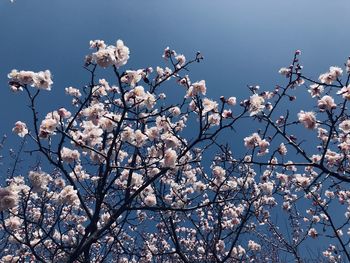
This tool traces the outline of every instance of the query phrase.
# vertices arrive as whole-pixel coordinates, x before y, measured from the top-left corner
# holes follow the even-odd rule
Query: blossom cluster
[[[53,83],[52,78],[51,72],[48,70],[37,72],[36,73],[32,71],[22,71],[24,70],[19,71],[15,69],[13,69],[8,75],[10,87],[12,91],[16,92],[18,91],[22,91],[24,87],[28,85],[37,88],[37,89],[50,90]]]
[[[333,66],[316,81],[304,76],[298,58],[300,51],[296,52],[291,66],[280,69],[279,73],[285,76],[288,84],[276,86],[273,91],[261,91],[259,86],[249,86],[250,96],[238,103],[236,97],[221,97],[217,100],[207,97],[208,83],[204,80],[192,81],[187,73],[189,65],[204,59],[199,52],[192,60],[167,47],[163,52],[166,67],[123,69],[129,58],[129,48],[119,39],[115,45],[108,45],[102,40],[90,41],[92,51],[85,59],[85,67],[91,75],[91,82],[80,89],[72,86],[65,88],[65,92],[72,100],[72,105],[54,110],[42,116],[36,109],[32,111],[34,123],[16,122],[12,132],[30,141],[30,154],[40,153],[44,160],[22,176],[15,169],[6,186],[0,189],[1,231],[8,245],[0,253],[2,261],[21,260],[34,260],[44,262],[100,262],[106,260],[113,262],[254,262],[262,258],[267,261],[273,261],[281,255],[300,260],[299,249],[309,240],[332,239],[325,248],[319,241],[324,256],[331,262],[339,261],[348,255],[345,236],[350,234],[346,226],[350,216],[350,194],[347,188],[350,157],[350,123],[346,105],[350,97],[349,83],[342,81],[344,70]],[[14,70],[9,75],[10,88],[15,91],[25,89],[34,108],[38,91],[32,91],[28,86],[49,90],[52,84],[50,71],[36,73]],[[221,134],[247,124],[247,120],[254,123],[254,131],[237,140],[241,136],[231,136],[234,146],[222,142]],[[308,90],[314,103],[312,108],[299,107],[294,90],[310,81]],[[179,86],[180,102],[167,97],[164,88],[172,80]],[[342,207],[343,217],[332,218],[330,207],[337,209],[340,203]],[[109,68],[114,73],[112,80],[96,77]],[[281,231],[279,219],[274,218],[277,213],[287,222],[286,231]],[[296,130],[303,134],[314,134],[313,138],[295,136]],[[345,72],[350,73],[350,59],[345,66]],[[294,105],[289,110],[285,111],[286,105]]]
[[[113,65],[118,68],[126,64],[129,58],[129,48],[125,46],[122,40],[118,40],[114,46],[108,46],[101,40],[97,40],[93,41],[90,41],[90,47],[98,50],[91,55],[86,57],[86,63],[88,64],[94,62],[100,66],[105,68]]]

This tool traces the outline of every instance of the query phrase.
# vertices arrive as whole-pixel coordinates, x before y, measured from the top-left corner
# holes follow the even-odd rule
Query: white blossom
[[[249,106],[250,116],[252,116],[256,115],[262,111],[265,107],[264,102],[265,104],[265,102],[264,98],[258,95],[259,94],[255,94],[251,96],[249,102]]]
[[[249,240],[248,243],[248,248],[253,251],[260,251],[261,249],[261,245],[260,245],[252,240]]]
[[[306,127],[304,128],[311,129],[315,129],[317,127],[317,123],[315,113],[313,112],[308,112],[300,111],[298,114],[298,118],[301,123]]]
[[[0,188],[0,212],[16,206],[18,201],[18,197],[15,192],[11,191],[10,188]]]
[[[44,190],[46,190],[46,188],[49,182],[50,176],[46,173],[39,171],[30,171],[28,177],[30,182],[33,187],[33,191],[40,192]]]
[[[153,194],[149,194],[151,195],[146,196],[144,200],[145,205],[150,206],[154,206],[156,203],[156,196]]]
[[[70,163],[74,161],[78,161],[80,157],[80,153],[76,150],[72,150],[68,148],[64,147],[63,147],[61,151],[61,155],[62,161],[64,161],[68,163]]]
[[[164,154],[164,165],[165,167],[174,168],[176,165],[177,158],[177,154],[176,151],[170,148],[171,149],[166,150]]]
[[[18,121],[15,123],[15,127],[11,130],[18,135],[18,136],[23,137],[27,134],[28,134],[28,130],[26,124],[24,122]]]

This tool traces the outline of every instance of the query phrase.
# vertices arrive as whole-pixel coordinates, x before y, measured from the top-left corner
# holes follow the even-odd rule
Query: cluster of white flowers
[[[346,86],[345,85],[342,89],[337,92],[337,94],[343,95],[342,96],[343,98],[347,100],[350,100],[350,85]]]
[[[314,238],[318,237],[318,233],[316,229],[315,228],[311,228],[310,230],[309,228],[308,235],[313,238]]]
[[[185,65],[186,61],[186,57],[182,54],[177,54],[175,50],[172,50],[168,47],[167,46],[164,50],[162,57],[167,61],[170,57],[174,57],[177,62],[175,66],[177,67],[175,68],[180,68]]]
[[[335,109],[337,106],[334,101],[334,100],[331,96],[327,95],[326,95],[319,99],[318,102],[318,106],[321,112],[322,111],[328,110],[329,111]]]
[[[299,174],[295,174],[294,177],[295,184],[299,187],[303,188],[307,187],[310,183],[311,182],[311,178],[304,175]]]
[[[323,85],[317,84],[311,84],[308,91],[313,98],[316,97],[320,97],[324,90],[324,89]]]
[[[18,136],[23,137],[27,134],[28,134],[28,130],[26,124],[24,122],[18,121],[15,123],[15,127],[11,130],[18,135]]]
[[[175,117],[180,115],[181,113],[181,109],[178,107],[173,107],[169,109],[169,111],[172,115],[173,116]]]
[[[50,175],[41,171],[30,171],[27,178],[28,187],[23,178],[15,177],[7,188],[0,188],[0,212],[12,208],[4,225],[9,229],[20,232],[23,217],[19,216],[22,206],[16,207],[23,197],[28,197],[29,208],[25,211],[34,222],[42,218],[49,228],[56,224],[57,210],[52,204],[60,204],[60,224],[77,227],[63,232],[54,229],[52,240],[40,241],[46,225],[42,224],[42,230],[33,232],[33,238],[30,242],[39,248],[43,242],[49,248],[58,249],[55,239],[67,246],[76,245],[84,234],[96,206],[95,185],[101,185],[104,193],[97,224],[98,229],[111,223],[111,231],[118,231],[118,236],[107,234],[100,240],[120,253],[116,238],[125,246],[132,245],[147,262],[158,259],[157,255],[174,255],[173,244],[162,234],[169,230],[165,222],[171,215],[180,244],[187,249],[184,253],[192,253],[200,261],[211,261],[214,252],[219,260],[227,256],[247,262],[266,247],[252,240],[260,238],[256,234],[268,222],[273,224],[272,212],[273,206],[292,214],[294,205],[304,197],[305,202],[313,202],[305,217],[300,210],[303,228],[295,230],[314,239],[319,236],[316,230],[317,225],[329,221],[328,216],[316,207],[338,202],[348,205],[345,214],[346,219],[350,218],[350,192],[342,188],[342,183],[326,191],[322,187],[320,177],[328,179],[335,170],[342,177],[350,158],[350,122],[347,118],[347,113],[333,121],[331,130],[322,117],[334,114],[343,106],[338,99],[350,100],[350,86],[339,89],[338,97],[331,97],[332,88],[321,95],[334,82],[340,83],[341,69],[334,66],[309,88],[309,92],[315,99],[319,122],[314,112],[299,111],[297,122],[288,115],[278,117],[276,110],[268,119],[261,111],[274,109],[280,100],[272,101],[274,97],[283,96],[291,101],[296,98],[285,91],[304,82],[299,65],[280,69],[280,73],[292,80],[286,88],[277,86],[274,91],[267,91],[257,94],[258,86],[249,87],[254,94],[241,103],[241,114],[226,107],[237,105],[236,97],[221,97],[217,102],[205,97],[207,87],[204,80],[192,83],[188,75],[182,76],[181,67],[187,65],[185,56],[167,48],[162,56],[170,63],[170,67],[157,67],[152,78],[152,68],[116,72],[118,87],[111,85],[104,79],[85,87],[83,92],[87,97],[82,99],[80,90],[73,87],[66,88],[65,92],[72,97],[73,103],[79,110],[73,114],[65,108],[48,113],[40,125],[39,134],[40,142],[43,150],[59,156],[62,163],[55,165],[60,168],[64,165],[67,170],[63,175],[54,172]],[[216,133],[227,127],[232,127],[237,119],[250,117],[258,120],[266,127],[244,138],[244,145],[249,151],[241,158],[222,145],[218,145],[222,151],[214,157],[209,172],[201,165],[207,149],[206,139],[212,140],[216,145]],[[129,49],[119,40],[115,46],[107,46],[103,40],[90,41],[90,47],[96,49],[92,55],[88,56],[86,62],[103,67],[119,67],[125,64],[129,58]],[[306,164],[287,160],[287,154],[297,147],[303,147],[296,137],[290,134],[290,125],[300,123],[308,129],[316,129],[318,141],[317,154],[300,152],[301,158],[305,157]],[[49,90],[50,83],[39,73],[24,71],[13,71],[9,76],[14,90],[22,90],[26,84]],[[158,93],[160,82],[175,78],[178,84],[185,89],[185,98],[182,103],[167,105],[166,94]],[[127,215],[111,220],[114,208],[118,210],[118,203],[126,194],[131,199],[130,208],[139,210],[132,214],[133,219]],[[235,232],[244,221],[245,237],[240,237],[239,242],[248,242],[247,247],[237,246],[232,248],[224,237],[229,233]],[[200,137],[188,140],[183,137],[185,126],[200,121]],[[220,222],[220,233],[212,245],[215,251],[206,251],[208,245],[199,237],[201,233],[215,234]],[[194,211],[199,225],[193,228],[177,210],[190,208]],[[22,137],[29,133],[26,123],[18,121],[12,131]],[[156,222],[153,234],[142,231],[142,222],[151,218]],[[64,136],[58,152],[52,147],[60,138],[53,137],[57,133]],[[119,262],[137,262],[136,257],[122,257]],[[164,220],[157,221],[158,209],[164,209]],[[23,234],[17,233],[8,240],[23,240]],[[98,242],[90,247],[98,254],[100,247]],[[319,166],[331,172],[319,175]],[[48,201],[41,207],[35,207],[42,200]],[[136,235],[142,232],[142,241],[137,241]],[[271,156],[258,158],[254,157],[266,155],[271,150]],[[327,253],[326,257],[331,258],[332,252]],[[141,86],[142,79],[148,86]],[[30,131],[30,138],[37,139]],[[346,67],[350,68],[350,58]]]
[[[300,111],[298,114],[299,123],[300,122],[306,127],[304,128],[311,129],[315,129],[317,127],[317,123],[316,116],[314,112],[310,112]]]
[[[0,188],[0,212],[16,206],[17,205],[18,197],[14,191],[13,191],[8,187],[6,188]]]
[[[342,75],[343,71],[342,69],[338,67],[332,66],[331,68],[330,66],[329,72],[324,73],[319,76],[319,79],[321,83],[326,83],[324,84],[330,85],[339,77]]]
[[[233,247],[231,254],[231,256],[233,256],[235,258],[241,258],[246,254],[246,250],[240,245]]]
[[[273,191],[274,187],[274,184],[271,182],[263,182],[265,183],[261,183],[260,182],[259,187],[263,193],[267,195],[271,195]]]
[[[334,151],[328,149],[326,152],[325,157],[325,158],[327,161],[327,165],[331,167],[339,164],[342,160],[344,156],[343,155],[343,154],[338,153]]]
[[[129,53],[130,55],[129,48],[125,46],[122,40],[118,40],[115,46],[107,46],[99,41],[94,43],[91,43],[90,47],[97,47],[98,49],[99,50],[92,54],[92,61],[93,61],[100,66],[105,68],[110,66],[113,65],[117,67],[118,68],[126,64],[129,58]]]
[[[350,120],[346,120],[342,121],[339,125],[339,129],[345,133],[349,133],[350,131]]]
[[[142,132],[139,128],[135,131],[131,128],[127,126],[127,128],[126,126],[121,134],[121,139],[123,142],[127,142],[138,147],[142,147],[150,138],[150,140],[155,139],[159,135],[155,127],[146,130],[146,132]]]
[[[177,59],[177,63],[176,67],[179,68],[185,65],[186,61],[186,57],[182,54],[179,54],[175,56],[176,61]]]
[[[237,102],[237,101],[236,97],[229,97],[227,100],[228,105],[233,106],[235,106]]]
[[[59,194],[58,199],[61,203],[72,205],[79,205],[79,199],[77,194],[77,190],[74,190],[73,186],[69,185],[67,186],[65,186]]]
[[[270,144],[266,139],[261,139],[260,135],[257,133],[253,133],[251,136],[247,137],[244,138],[244,144],[248,149],[252,149],[256,147],[258,147],[260,148],[258,154],[259,155],[263,155],[268,153],[269,152],[268,148]]]
[[[212,172],[214,179],[213,183],[218,186],[219,186],[225,181],[226,177],[225,178],[226,172],[222,167],[219,166],[215,166],[212,168]]]
[[[250,116],[252,116],[256,115],[262,111],[264,110],[265,106],[265,101],[263,97],[258,95],[259,94],[255,94],[251,96],[249,102],[249,108]]]
[[[169,149],[165,151],[164,156],[164,167],[174,168],[176,166],[177,158],[178,157],[176,151],[170,148]]]
[[[173,72],[170,68],[166,67],[164,68],[157,66],[156,68],[157,78],[156,76],[156,81],[157,83],[167,80],[169,80],[169,76],[172,76],[170,75],[174,73]]]
[[[58,127],[61,116],[59,115],[57,111],[53,111],[55,112],[48,113],[45,118],[41,123],[39,131],[39,137],[44,139],[47,138],[55,133],[57,127]]]
[[[86,145],[94,147],[94,146],[98,145],[102,142],[102,138],[101,136],[103,133],[103,128],[107,130],[112,130],[115,124],[112,120],[114,116],[111,116],[111,119],[107,118],[107,115],[106,118],[102,118],[98,119],[100,125],[96,125],[91,121],[83,121],[80,126],[81,126],[82,130],[75,130],[70,131],[70,134],[75,142],[72,144],[77,144],[78,146],[82,145]],[[99,127],[101,126],[102,128]]]
[[[21,259],[20,258],[19,256],[9,255],[5,255],[7,256],[3,256],[1,259],[1,262],[8,263],[17,262]],[[14,0],[10,0],[12,4],[13,2],[14,4]]]
[[[82,95],[80,91],[78,91],[80,90],[73,87],[68,87],[66,88],[65,89],[66,94],[71,95],[69,96],[81,97]]]
[[[104,104],[102,103],[94,102],[88,107],[82,110],[82,115],[88,118],[86,119],[93,122],[92,123],[95,125],[98,125],[100,119],[106,112],[104,108]]]
[[[257,147],[261,139],[261,138],[258,133],[253,133],[251,136],[247,137],[244,138],[244,143],[245,147],[247,147],[249,149],[254,149],[252,148]]]
[[[336,247],[337,246],[331,245],[330,244],[326,251],[324,251],[322,252],[323,256],[327,258],[328,262],[332,263],[336,263],[341,262],[343,261],[341,255],[339,255],[339,253]]]
[[[128,84],[132,87],[136,87],[135,86],[142,78],[146,76],[146,74],[145,70],[141,69],[137,70],[126,70],[124,75],[121,77],[121,81]]]
[[[30,171],[28,175],[29,180],[33,188],[33,191],[38,192],[40,192],[46,190],[48,183],[51,178],[47,173],[40,171]]]
[[[287,153],[287,148],[284,143],[282,143],[279,145],[278,152],[282,155],[286,155]]]
[[[72,150],[68,148],[64,147],[63,147],[61,151],[61,155],[62,161],[69,163],[73,162],[74,161],[79,161],[80,157],[80,154],[78,150]]]
[[[150,110],[154,107],[156,103],[156,99],[155,95],[150,93],[149,91],[145,91],[144,87],[140,86],[136,86],[135,88],[126,93],[125,94],[125,99],[129,104],[133,105],[137,105],[140,107],[145,107]]]
[[[90,43],[90,47],[91,49],[96,48],[101,49],[102,47],[102,49],[106,48],[106,45],[104,41],[102,40],[90,40],[89,45]]]
[[[203,109],[202,113],[205,114],[211,111],[215,111],[216,112],[218,107],[218,103],[215,101],[211,100],[207,98],[204,98],[202,103],[203,105]]]
[[[252,240],[249,240],[248,243],[248,248],[253,251],[260,251],[261,249],[261,245]]]
[[[177,55],[175,50],[172,50],[168,47],[167,46],[164,50],[162,57],[166,60],[168,60],[171,56],[175,56]]]
[[[144,198],[144,203],[148,206],[154,206],[156,203],[156,196],[153,194],[151,194],[147,196]]]
[[[22,225],[23,221],[23,220],[16,216],[12,216],[8,218],[5,221],[5,226],[10,229],[12,230],[16,230]]]
[[[24,86],[28,85],[39,89],[50,90],[53,83],[51,73],[49,70],[41,71],[36,73],[32,71],[18,71],[14,68],[8,75],[10,87],[12,91],[22,91]]]
[[[290,76],[292,71],[291,68],[282,67],[278,72],[278,73],[287,77],[288,79]]]
[[[185,97],[190,98],[188,97],[193,97],[199,94],[205,95],[207,89],[205,80],[200,80],[202,81],[192,83],[192,84],[188,89]]]

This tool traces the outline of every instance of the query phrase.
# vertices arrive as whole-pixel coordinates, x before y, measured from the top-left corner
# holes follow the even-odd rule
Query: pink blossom
[[[114,65],[118,68],[126,64],[129,58],[129,48],[124,45],[123,41],[119,40],[116,42],[116,46],[107,46],[103,45],[98,51],[92,54],[92,58],[94,62],[98,64],[100,66],[105,68]]]
[[[227,100],[228,105],[234,106],[235,104],[236,106],[236,97],[229,97]]]
[[[102,40],[91,40],[90,43],[90,48],[97,48],[102,49],[106,48],[106,45],[104,41]]]
[[[301,123],[306,127],[304,128],[311,129],[315,129],[317,125],[315,113],[313,112],[308,112],[300,111],[298,114],[298,118]]]
[[[183,67],[181,66],[185,65],[186,61],[186,59],[184,55],[180,54],[175,57],[175,58],[178,62],[177,66],[179,67]]]
[[[8,188],[0,188],[0,212],[16,206],[17,204],[18,198],[16,194]]]
[[[282,155],[286,155],[287,153],[287,149],[284,143],[281,143],[279,147],[278,148],[278,152]]]
[[[324,87],[322,85],[318,84],[313,84],[311,85],[310,86],[310,87],[308,91],[311,95],[313,97],[319,97],[324,90]]]
[[[265,104],[265,102],[264,98],[258,95],[259,94],[255,94],[251,96],[249,102],[249,106],[250,116],[252,116],[256,115],[262,111],[265,107],[264,102]]]
[[[216,111],[218,106],[218,103],[214,101],[207,98],[204,98],[203,101],[203,109],[202,113],[205,114],[208,112],[212,111]]]
[[[345,133],[349,133],[350,131],[350,120],[346,120],[342,121],[339,125],[339,129],[343,131]]]
[[[151,195],[146,196],[144,200],[145,205],[148,206],[154,206],[156,203],[156,196],[153,194],[149,194]]]
[[[23,137],[27,134],[28,134],[28,130],[26,124],[24,122],[18,121],[15,123],[15,127],[11,130],[18,135],[18,136]]]
[[[77,194],[77,190],[74,189],[73,186],[69,185],[67,186],[65,186],[59,194],[59,201],[63,203],[67,203],[71,205],[78,205],[79,203],[78,195]]]
[[[169,109],[169,112],[174,116],[179,116],[181,112],[181,111],[179,107],[171,107],[173,108]]]
[[[315,238],[319,235],[318,234],[315,228],[312,228],[308,231],[308,235],[313,238]]]
[[[187,93],[187,97],[193,97],[199,94],[205,95],[207,90],[205,80],[201,80],[201,81],[193,83],[192,84],[188,90]]]
[[[76,150],[72,150],[68,148],[64,147],[63,147],[61,151],[61,157],[63,161],[70,163],[74,161],[78,161],[80,157],[80,153]]]
[[[261,249],[261,245],[260,245],[252,240],[249,240],[248,243],[248,248],[253,251],[260,251]]]
[[[282,67],[278,72],[278,73],[287,77],[289,77],[291,73],[291,69],[290,68]]]
[[[59,116],[61,116],[61,117],[66,119],[67,118],[71,117],[71,112],[64,108],[60,108],[58,111]]]
[[[343,71],[342,69],[338,67],[332,66],[329,71],[325,73],[320,75],[319,78],[320,82],[323,83],[330,85],[339,77],[342,75]]]
[[[336,105],[333,98],[327,95],[325,96],[323,96],[318,102],[318,106],[321,111],[327,110],[331,110],[336,108]]]
[[[212,113],[214,114],[210,114],[208,118],[208,122],[213,125],[218,125],[220,124],[220,120],[221,120],[220,114],[216,113]]]
[[[81,93],[80,93],[79,89],[78,89],[71,87],[67,87],[69,88],[65,88],[66,95],[67,94],[71,96],[80,97],[81,97]]]
[[[127,83],[131,86],[134,87],[142,78],[145,74],[144,70],[140,69],[136,71],[130,70],[126,70],[125,74],[121,79],[122,82]]]
[[[49,175],[43,172],[39,171],[30,171],[28,177],[30,182],[33,187],[33,191],[40,192],[46,189],[47,186],[49,181],[50,177]]]
[[[244,143],[245,147],[247,147],[249,149],[253,149],[253,148],[258,146],[260,141],[261,141],[261,139],[258,133],[253,133],[251,136],[244,138]]]
[[[297,184],[297,186],[301,187],[305,188],[304,187],[308,186],[311,180],[310,179],[310,178],[300,174],[295,174],[294,176],[296,184]]]
[[[51,72],[48,70],[44,70],[46,71],[41,71],[35,74],[34,77],[34,83],[33,85],[39,89],[50,90],[53,83],[52,78]]]
[[[265,140],[260,140],[258,143],[259,149],[260,147],[258,155],[260,156],[263,155],[267,154],[269,152],[268,148],[270,144],[267,140],[263,139]]]
[[[174,168],[176,166],[177,156],[176,151],[171,149],[169,149],[165,151],[164,156],[164,167]]]
[[[341,90],[337,92],[337,94],[341,94],[344,99],[349,100],[350,100],[350,85],[346,86],[344,86]]]

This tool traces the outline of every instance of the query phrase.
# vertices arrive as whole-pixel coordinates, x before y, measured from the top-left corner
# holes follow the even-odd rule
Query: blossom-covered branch
[[[330,261],[350,260],[349,239],[346,233],[350,215],[348,186],[349,182],[350,126],[346,104],[350,97],[350,59],[345,66],[346,75],[340,67],[332,67],[317,80],[304,76],[299,60],[300,50],[295,53],[291,66],[279,70],[287,79],[286,85],[279,85],[272,91],[260,91],[260,86],[249,86],[251,96],[238,104],[235,97],[220,97],[217,101],[206,97],[207,87],[205,80],[192,81],[188,74],[190,66],[203,60],[199,51],[191,60],[167,47],[163,54],[167,67],[148,67],[135,70],[124,70],[130,55],[129,49],[120,39],[112,46],[101,40],[90,41],[91,53],[86,56],[84,66],[90,76],[89,83],[81,88],[67,87],[64,92],[73,99],[71,105],[42,115],[37,104],[37,98],[51,89],[53,83],[50,71],[34,72],[14,69],[8,76],[11,90],[27,95],[32,116],[30,121],[19,120],[12,131],[27,140],[30,154],[40,154],[44,160],[22,174],[17,171],[0,190],[1,234],[3,242],[0,254],[4,262],[31,261],[50,262],[237,262],[294,260],[302,262],[310,240],[316,239],[325,240],[312,247],[317,251],[323,249],[323,255],[315,254],[316,260],[323,256]],[[235,127],[254,121],[256,130],[230,145],[221,134],[234,134]],[[316,106],[305,108],[299,105],[295,93],[302,88]],[[179,98],[168,98],[165,93],[167,84],[179,86]],[[107,71],[114,75],[110,80],[97,77]],[[344,211],[343,216],[334,216],[334,211]],[[308,134],[300,137],[294,134]]]

